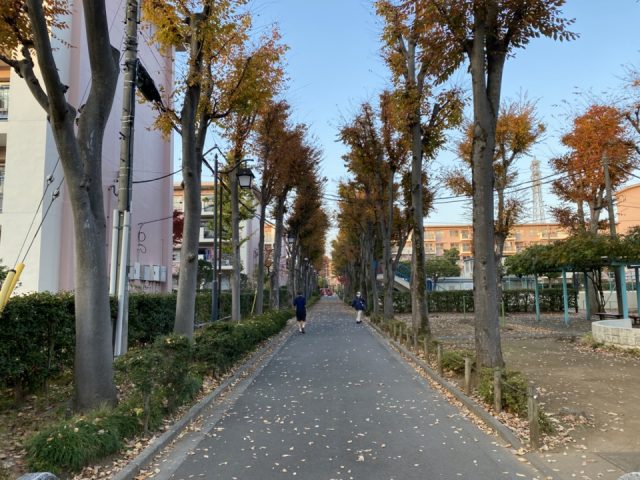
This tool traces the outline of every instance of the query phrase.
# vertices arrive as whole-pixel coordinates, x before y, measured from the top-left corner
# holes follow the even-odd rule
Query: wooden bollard
[[[406,344],[407,348],[410,348],[411,346],[411,330],[407,329],[406,334]]]
[[[423,340],[423,346],[424,354],[427,362],[428,364],[429,359],[429,355],[428,338],[425,336]]]
[[[437,366],[438,374],[442,376],[443,374],[443,349],[442,344],[438,343],[437,346]]]
[[[536,449],[541,446],[539,418],[537,396],[535,385],[531,384],[527,386],[528,408],[528,416],[530,432],[530,444],[531,448]]]
[[[413,346],[414,350],[417,350],[418,344],[418,335],[417,331],[414,331],[413,334]]]
[[[465,357],[465,372],[464,376],[465,382],[465,393],[470,396],[471,390],[471,360],[469,357]]]
[[[494,371],[494,382],[493,380],[494,388],[494,408],[497,413],[500,413],[502,410],[502,398],[501,371],[498,367]]]

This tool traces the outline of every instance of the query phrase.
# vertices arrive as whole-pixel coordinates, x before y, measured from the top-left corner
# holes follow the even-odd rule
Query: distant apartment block
[[[33,98],[24,81],[6,65],[0,63],[0,262],[10,268],[25,255],[28,245],[32,244],[24,260],[26,266],[16,292],[74,290],[74,241],[72,215],[62,169],[46,114]],[[172,171],[172,142],[153,130],[154,113],[146,104],[136,105],[132,199],[131,284],[135,289],[145,291],[166,291],[171,288],[165,272],[170,271],[172,248],[171,195],[173,179],[169,178],[141,183],[137,182],[165,176]],[[86,100],[91,78],[81,2],[74,2],[67,29],[55,32],[54,40],[57,44],[54,53],[62,82],[68,85],[67,99],[77,110]],[[102,174],[107,233],[106,245],[95,245],[110,252],[112,213],[117,206],[117,182],[120,159],[120,131],[122,100],[122,75],[119,83],[104,137]],[[140,37],[140,59],[158,86],[170,92],[173,82],[173,66],[171,55],[164,55]],[[123,36],[125,2],[107,0],[107,13],[110,19],[112,43],[118,47]],[[52,202],[52,193],[60,184],[60,196]],[[51,174],[54,180],[48,185],[46,179]],[[35,228],[41,224],[38,234]]]
[[[425,250],[427,257],[442,256],[446,250],[455,249],[459,250],[459,264],[462,269],[462,276],[467,277],[471,276],[473,253],[473,230],[471,225],[444,225],[428,225],[424,227],[425,237]],[[547,244],[568,237],[568,232],[558,224],[544,223],[517,224],[506,240],[504,248],[504,256],[510,256],[522,251],[533,245]],[[412,244],[410,239],[404,247],[402,256],[404,260],[410,260],[411,256]]]
[[[259,229],[259,220],[257,216],[240,222],[240,236],[241,240],[240,253],[242,269],[242,274],[246,275],[249,282],[254,288],[257,283],[256,279],[258,259]],[[201,196],[202,208],[198,256],[200,260],[212,261],[214,238],[214,191],[212,182],[203,182]],[[268,221],[265,225],[265,238],[264,251],[265,273],[270,273],[273,269],[273,251],[275,235],[275,227]],[[226,290],[230,289],[229,278],[232,267],[231,255],[223,252],[222,261],[222,272],[221,289]],[[180,212],[184,212],[184,191],[181,184],[175,184],[173,188],[173,209]],[[286,286],[287,276],[287,249],[283,240],[281,251],[281,258],[280,265],[276,267],[280,272],[280,282],[282,286]],[[172,270],[173,276],[173,287],[177,288],[180,257],[180,245],[174,245]]]

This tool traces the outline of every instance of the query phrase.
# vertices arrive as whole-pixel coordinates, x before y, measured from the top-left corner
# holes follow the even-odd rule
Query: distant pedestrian
[[[361,292],[359,290],[353,300],[351,305],[356,311],[356,323],[360,324],[362,321],[362,314],[366,307],[366,303],[365,299],[361,296]]]
[[[305,333],[306,309],[306,300],[302,293],[298,292],[296,297],[293,302],[293,306],[295,306],[296,310],[296,316],[298,323],[299,332],[303,334]]]

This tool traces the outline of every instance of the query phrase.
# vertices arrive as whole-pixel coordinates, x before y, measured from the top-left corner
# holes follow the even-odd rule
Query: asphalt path
[[[354,313],[336,299],[326,298],[317,303],[308,315],[306,335],[294,331],[281,349],[203,434],[186,441],[158,465],[159,475],[154,477],[186,480],[194,478],[260,480],[295,478],[327,480],[494,479],[539,478],[533,470],[500,445],[499,440],[482,432],[427,383],[364,324],[356,325]]]

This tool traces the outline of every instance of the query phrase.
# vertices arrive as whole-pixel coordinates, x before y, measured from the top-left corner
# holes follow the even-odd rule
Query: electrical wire
[[[50,202],[40,222],[24,255],[21,263],[25,263],[24,262],[39,232],[43,224],[46,219],[51,208],[53,204],[60,194],[60,189],[64,181],[64,177],[63,177],[57,187],[54,191]]]
[[[160,177],[150,179],[142,180],[132,181],[132,184],[138,184],[147,183],[163,179],[174,175],[180,172],[183,169],[179,169],[175,171]]]
[[[435,198],[432,204],[433,206],[459,203],[464,203],[470,201],[471,197],[461,195],[456,196],[442,197]],[[517,184],[505,190],[505,194],[511,194],[526,190],[528,190],[534,183],[538,183],[537,179],[536,181],[528,181]],[[549,180],[539,182],[540,185],[546,185],[554,182],[561,176],[565,175],[576,176],[580,173],[571,173],[567,170],[548,175],[542,178]],[[343,203],[355,203],[361,200],[360,199],[352,198],[345,199],[335,194],[325,194],[324,198],[327,200]]]
[[[24,239],[17,255],[14,265],[17,264],[28,237],[35,222],[36,217],[43,203],[44,199],[51,184],[54,180],[54,175],[61,157],[58,157],[52,172],[47,176],[46,181],[46,185],[36,210],[34,213],[32,220],[26,233]]]

